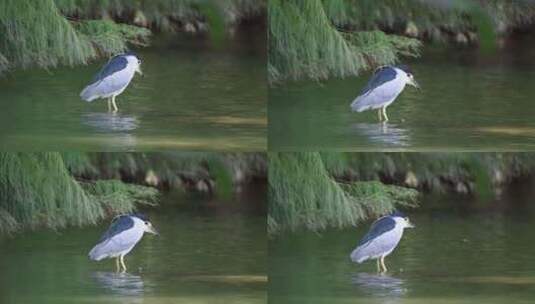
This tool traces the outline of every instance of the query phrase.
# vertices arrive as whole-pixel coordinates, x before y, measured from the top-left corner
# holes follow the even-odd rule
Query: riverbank
[[[150,35],[154,32],[183,32],[192,35],[205,35],[212,41],[221,41],[227,35],[237,31],[240,26],[250,23],[265,24],[265,1],[247,0],[201,1],[192,0],[186,1],[161,0],[141,1],[120,0],[116,1],[57,1],[53,0],[31,1],[6,0],[0,3],[0,35],[6,39],[0,47],[0,75],[13,70],[35,67],[49,69],[64,66],[84,65],[98,58],[107,58],[124,51],[133,46],[146,46],[150,44]]]
[[[303,230],[320,231],[330,228],[341,229],[358,225],[365,221],[376,218],[397,209],[426,208],[421,200],[422,194],[454,194],[469,198],[477,197],[488,201],[502,194],[507,187],[519,181],[530,179],[535,173],[535,156],[530,153],[342,153],[302,152],[298,153],[281,152],[269,154],[269,180],[270,206],[268,216],[268,233],[274,236],[282,232]]]
[[[261,153],[254,154],[236,153],[221,154],[211,153],[86,153],[79,152],[59,153],[6,153],[0,153],[0,204],[0,235],[9,235],[23,230],[58,229],[75,226],[93,225],[104,219],[141,208],[153,207],[159,204],[159,196],[170,191],[189,193],[197,193],[209,197],[229,197],[244,190],[249,183],[265,183],[267,173],[265,156]]]

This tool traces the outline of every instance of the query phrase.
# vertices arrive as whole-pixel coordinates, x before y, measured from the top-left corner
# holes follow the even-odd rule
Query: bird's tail
[[[99,261],[105,258],[106,256],[106,255],[101,253],[100,250],[102,246],[100,245],[102,244],[97,244],[89,253],[88,255],[91,260],[95,261]]]
[[[84,89],[80,94],[80,97],[84,100],[88,102],[91,102],[96,99],[100,97],[98,96],[100,95],[96,94],[95,90],[97,83],[86,86]]]
[[[363,255],[360,247],[357,247],[357,248],[353,250],[350,256],[350,257],[352,261],[360,264],[361,263],[368,259],[368,256],[365,256]]]
[[[370,108],[370,105],[367,104],[363,102],[361,102],[361,96],[360,96],[353,100],[352,104],[351,102],[351,107],[352,111],[357,112],[361,112],[366,110]]]

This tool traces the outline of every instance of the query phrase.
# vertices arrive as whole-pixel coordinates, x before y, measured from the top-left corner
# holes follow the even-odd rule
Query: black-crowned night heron
[[[81,92],[80,97],[85,101],[90,102],[99,98],[108,98],[108,110],[111,111],[111,107],[112,105],[115,113],[118,109],[115,101],[115,97],[123,92],[131,81],[136,72],[142,74],[140,67],[141,61],[134,53],[128,51],[128,53],[117,55],[110,59],[107,63],[94,78],[91,84],[90,84]]]
[[[353,262],[360,263],[370,259],[377,259],[377,264],[378,272],[386,272],[387,270],[384,260],[397,246],[403,234],[404,228],[412,228],[414,227],[406,216],[400,212],[395,212],[387,216],[382,217],[375,221],[368,232],[358,244],[357,248],[353,250],[350,256]]]
[[[399,66],[387,66],[379,67],[375,72],[373,76],[361,93],[351,104],[351,108],[353,111],[360,112],[368,110],[378,110],[379,121],[383,121],[382,116],[384,116],[384,122],[388,121],[388,117],[386,113],[386,109],[397,97],[403,90],[406,84],[419,88],[419,86],[415,80],[411,71],[407,66],[401,65]]]
[[[107,231],[103,234],[98,243],[89,253],[89,258],[95,261],[99,261],[106,258],[116,258],[117,271],[120,271],[121,267],[123,272],[126,272],[127,268],[124,262],[124,256],[129,253],[140,240],[145,232],[154,234],[158,234],[147,217],[141,214],[131,214],[129,215],[122,215],[115,217]]]

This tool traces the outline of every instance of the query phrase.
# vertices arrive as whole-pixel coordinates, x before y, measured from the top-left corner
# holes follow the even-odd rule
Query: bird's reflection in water
[[[352,278],[352,283],[363,293],[375,297],[379,297],[392,300],[387,303],[394,303],[407,293],[404,280],[384,274],[356,273]]]
[[[82,116],[83,123],[91,127],[100,132],[125,132],[132,131],[138,128],[139,124],[139,120],[134,116],[123,115],[116,113],[90,113]]]
[[[373,143],[390,146],[398,147],[402,147],[409,146],[410,142],[410,136],[408,131],[394,124],[384,122],[382,123],[376,123],[372,124],[366,123],[359,123],[352,125],[352,129],[358,134],[366,137]]]
[[[144,282],[140,276],[127,273],[105,272],[96,272],[91,275],[99,285],[109,291],[118,296],[128,297],[128,303],[137,303],[136,299],[141,303],[143,299],[143,294],[148,291],[146,287]]]
[[[139,125],[139,121],[137,117],[133,116],[122,115],[117,113],[90,113],[82,116],[82,123],[91,127],[99,133],[105,135],[104,140],[111,140],[111,144],[115,146],[119,145],[125,148],[134,147],[138,144],[135,136],[130,132],[137,129]]]

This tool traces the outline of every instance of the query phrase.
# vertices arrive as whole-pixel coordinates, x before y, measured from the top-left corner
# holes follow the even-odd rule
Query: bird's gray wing
[[[141,229],[133,227],[133,228],[121,232],[104,241],[102,244],[105,244],[105,247],[109,248],[113,248],[115,250],[120,251],[128,249],[134,246],[140,240],[143,235],[144,231]]]
[[[372,78],[364,89],[361,95],[360,95],[352,102],[351,107],[354,111],[361,112],[370,109],[375,109],[383,107],[385,103],[391,102],[394,99],[399,95],[405,86],[405,82],[401,80],[394,69],[390,67],[384,67],[377,72]]]
[[[364,88],[361,93],[360,96],[364,95],[368,93],[372,90],[382,85],[387,82],[394,80],[396,77],[396,72],[392,67],[388,66],[384,66],[377,69],[374,73],[374,74],[370,80]]]
[[[111,94],[112,93],[117,92],[125,88],[129,84],[133,77],[135,70],[131,65],[127,65],[125,68],[112,74],[108,75],[100,81],[96,83],[95,88],[97,93],[101,95]]]
[[[114,218],[114,219],[111,224],[107,231],[102,235],[98,242],[99,243],[116,235],[119,233],[129,229],[133,227],[134,223],[133,219],[129,216],[125,215],[121,215]]]
[[[354,262],[360,263],[368,259],[378,257],[392,250],[400,240],[399,229],[395,230],[396,223],[391,217],[383,217],[374,222],[368,233],[363,238],[352,252],[350,256]]]
[[[382,217],[374,222],[371,227],[367,234],[362,238],[358,245],[359,246],[363,245],[367,243],[371,240],[376,238],[381,235],[395,228],[396,224],[395,220],[389,217]]]
[[[133,77],[136,69],[130,64],[129,66],[127,59],[121,56],[117,56],[112,59],[95,77],[93,82],[84,89],[80,94],[81,98],[87,101],[91,101],[98,98],[107,97],[113,94],[116,94],[124,89],[129,84]]]
[[[116,256],[120,253],[130,250],[143,236],[143,229],[136,228],[135,224],[131,226],[127,223],[125,219],[128,216],[122,216],[112,223],[111,227],[103,236],[97,245],[90,251],[89,256],[92,260],[98,261],[108,257]]]
[[[128,60],[123,56],[119,55],[110,59],[104,67],[95,75],[91,84],[93,84],[100,81],[109,76],[117,72],[126,68],[128,64]]]

